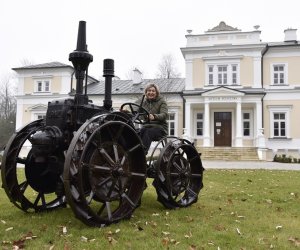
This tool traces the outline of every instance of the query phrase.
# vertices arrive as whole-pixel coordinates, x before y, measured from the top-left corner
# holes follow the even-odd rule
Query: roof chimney
[[[295,41],[297,41],[297,33],[296,35],[297,29],[287,28],[289,29],[285,29],[284,32],[285,36],[284,38],[284,42]]]
[[[133,71],[133,84],[137,84],[142,82],[142,74],[136,67]]]

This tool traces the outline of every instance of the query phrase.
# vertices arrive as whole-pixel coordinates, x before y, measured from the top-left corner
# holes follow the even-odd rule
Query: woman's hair
[[[150,88],[154,87],[156,91],[158,97],[160,94],[159,87],[154,83],[148,83],[145,88],[144,92],[146,95],[147,90]]]

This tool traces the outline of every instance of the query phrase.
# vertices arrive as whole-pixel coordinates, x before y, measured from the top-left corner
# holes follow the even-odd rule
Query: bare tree
[[[162,78],[167,79],[180,77],[181,74],[178,71],[175,64],[175,60],[172,54],[165,54],[164,56],[163,54],[161,61],[158,66],[158,69],[157,78]]]
[[[12,75],[7,75],[3,77],[2,77],[0,81],[0,118],[3,119],[7,120],[12,118],[16,113],[16,101],[15,96],[14,96],[16,91],[14,83],[14,76]]]
[[[23,66],[30,66],[35,64],[35,63],[27,58],[24,58],[20,60],[20,65]]]
[[[15,90],[14,81],[15,79],[13,75],[8,75],[3,77],[0,80],[0,152],[2,148],[3,148],[10,137],[15,130],[16,112],[16,100],[14,94],[15,94]]]

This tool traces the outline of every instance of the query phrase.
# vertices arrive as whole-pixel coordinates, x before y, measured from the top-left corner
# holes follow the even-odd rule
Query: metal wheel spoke
[[[29,184],[28,181],[25,181],[19,185],[19,188],[22,194],[24,194],[24,193],[27,188]]]
[[[99,210],[98,209],[97,215],[99,215],[100,216],[104,210],[106,205],[106,203],[103,203]]]
[[[188,188],[186,189],[186,193],[188,193],[192,195],[192,197],[197,197],[197,195],[192,189]]]
[[[180,173],[170,173],[170,176],[175,176],[176,177],[180,176]]]
[[[186,164],[184,163],[182,158],[180,158],[180,164],[182,168],[182,170],[186,170],[187,168]]]
[[[108,192],[107,197],[108,199],[110,197],[116,185],[116,180],[114,179],[110,188]]]
[[[17,157],[16,159],[17,163],[21,164],[25,164],[27,159],[28,158],[23,158]]]
[[[194,178],[201,178],[202,176],[202,174],[191,174],[191,177]]]
[[[126,158],[124,154],[120,162],[120,166],[121,164],[122,168],[126,160]]]
[[[44,207],[46,207],[46,202],[44,193],[42,193],[41,198],[43,208]]]
[[[112,216],[110,202],[106,202],[107,215],[109,220],[111,220]]]
[[[177,169],[179,172],[180,173],[184,170],[181,168],[182,167],[178,165],[177,162],[174,162],[173,167],[174,165],[175,169]]]
[[[159,178],[161,182],[165,182],[166,179],[165,178],[163,173],[161,172],[163,171],[159,171],[158,174],[158,178]]]
[[[122,196],[123,199],[127,199],[125,200],[128,201],[128,202],[132,208],[135,208],[136,206],[132,200],[130,199],[126,193],[123,193]]]
[[[142,146],[139,144],[138,144],[133,147],[129,149],[128,150],[129,153],[131,153],[135,151],[136,150]]]
[[[175,179],[173,183],[172,181],[172,189],[176,187],[178,188],[179,186],[179,188],[183,186],[184,181],[180,179],[176,179],[176,181]]]
[[[111,168],[106,166],[102,166],[93,164],[83,163],[83,166],[88,167],[92,167],[93,170],[102,170],[104,172],[110,172],[111,170]]]
[[[86,200],[88,204],[90,204],[95,194],[94,191],[91,191],[89,195],[87,200]]]
[[[122,190],[123,190],[123,186],[122,183],[121,178],[118,178],[118,185],[117,183],[116,187],[118,191],[120,195]]]
[[[117,144],[114,143],[113,145],[113,149],[115,158],[115,162],[119,163],[117,162],[119,162],[119,158]]]
[[[115,164],[115,163],[110,156],[106,151],[104,148],[99,148],[99,151],[102,156],[106,159],[111,166]]]
[[[169,161],[169,157],[167,155],[163,155],[162,159],[163,163],[165,163]]]
[[[36,198],[33,205],[34,205],[35,208],[38,204],[41,198],[43,202],[44,199],[45,201],[44,194],[41,192],[40,191]]]
[[[104,179],[104,180],[97,184],[97,187],[101,187],[102,186],[111,180],[111,176],[108,177]]]
[[[96,148],[98,148],[98,145],[96,141],[92,141],[91,144],[92,145]],[[99,135],[99,137],[100,137],[100,136]]]
[[[142,177],[144,178],[146,175],[142,173],[131,172],[130,174],[131,176]]]

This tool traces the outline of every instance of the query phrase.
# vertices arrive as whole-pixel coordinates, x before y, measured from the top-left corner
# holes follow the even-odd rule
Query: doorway
[[[231,147],[232,137],[232,131],[231,133],[232,127],[231,112],[214,112],[214,146],[218,146]]]

